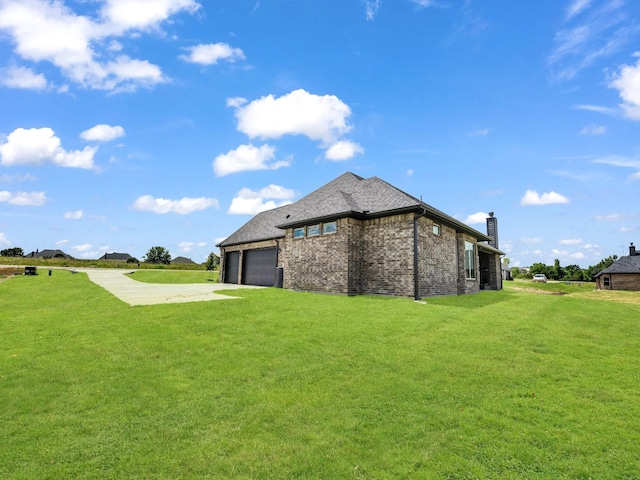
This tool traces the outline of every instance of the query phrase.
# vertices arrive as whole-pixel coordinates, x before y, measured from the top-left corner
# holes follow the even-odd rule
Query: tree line
[[[153,246],[149,250],[143,258],[144,263],[163,264],[169,265],[171,262],[171,254],[167,248],[160,246]],[[24,252],[22,248],[16,247],[0,250],[0,257],[25,257]],[[205,266],[207,270],[213,270],[219,265],[219,258],[212,251],[205,262]],[[132,257],[126,261],[128,263],[138,263],[138,259]]]
[[[559,260],[555,258],[553,266],[549,266],[543,263],[535,263],[528,268],[512,267],[511,271],[513,278],[531,278],[536,274],[543,274],[548,278],[552,280],[567,281],[586,281],[590,282],[595,281],[595,275],[615,262],[618,257],[616,254],[603,259],[595,265],[584,268],[577,265],[569,265],[562,267]],[[505,258],[505,263],[508,267],[508,259]]]

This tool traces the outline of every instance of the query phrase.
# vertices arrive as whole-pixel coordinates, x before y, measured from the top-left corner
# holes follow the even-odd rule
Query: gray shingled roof
[[[640,274],[640,255],[633,256],[624,256],[617,259],[613,264],[596,274],[595,277],[598,277],[603,274]]]
[[[130,254],[126,253],[122,253],[115,252],[111,253],[105,253],[101,258],[100,256],[99,260],[128,260],[132,258]]]
[[[347,172],[292,204],[281,207],[258,214],[229,237],[218,245],[225,246],[283,237],[285,228],[292,227],[349,216],[359,218],[370,218],[388,215],[398,212],[414,211],[419,212],[425,210],[431,217],[460,231],[468,232],[479,240],[490,240],[488,236],[470,227],[376,177],[365,179],[350,172]]]
[[[196,264],[196,262],[195,262],[189,258],[183,257],[182,255],[171,260],[171,264],[187,264],[191,265],[192,264]]]

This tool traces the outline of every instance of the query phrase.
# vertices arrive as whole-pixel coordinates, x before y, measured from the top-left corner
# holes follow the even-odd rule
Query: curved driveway
[[[215,293],[215,291],[234,290],[245,288],[264,288],[252,286],[219,283],[201,284],[156,284],[140,282],[132,279],[127,274],[134,273],[136,270],[96,269],[76,269],[72,271],[86,273],[91,281],[102,287],[124,302],[130,305],[148,305],[168,303],[178,303],[232,299],[239,298]]]

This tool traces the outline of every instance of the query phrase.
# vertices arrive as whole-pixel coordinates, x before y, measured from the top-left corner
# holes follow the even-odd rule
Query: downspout
[[[427,212],[426,208],[422,208],[423,212],[420,214],[414,217],[413,224],[414,248],[414,300],[420,300],[419,291],[419,283],[418,272],[419,268],[418,253],[418,219],[424,216],[426,216]]]

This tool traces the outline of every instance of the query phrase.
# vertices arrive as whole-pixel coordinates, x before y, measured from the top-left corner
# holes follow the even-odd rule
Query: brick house
[[[629,248],[629,256],[623,256],[619,258],[611,265],[595,275],[596,285],[597,290],[631,290],[640,291],[640,252],[637,252],[632,242]]]
[[[221,281],[228,283],[279,286],[289,289],[350,295],[365,294],[415,297],[475,293],[482,289],[502,289],[500,251],[497,244],[497,219],[491,214],[487,221],[489,236],[470,227],[376,177],[366,179],[347,172],[292,204],[259,213],[217,246],[221,249]]]

